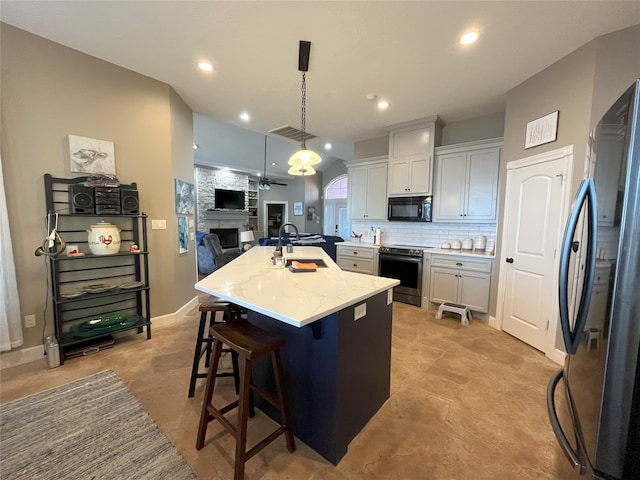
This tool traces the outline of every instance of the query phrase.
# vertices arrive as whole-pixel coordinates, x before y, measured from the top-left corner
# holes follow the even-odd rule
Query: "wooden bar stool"
[[[285,435],[288,452],[295,452],[295,444],[289,421],[283,385],[283,376],[279,348],[285,343],[283,337],[272,335],[247,322],[235,321],[213,326],[210,331],[214,338],[213,349],[213,361],[210,365],[196,443],[196,449],[200,450],[204,445],[207,427],[210,421],[217,419],[227,431],[233,435],[236,441],[236,447],[234,471],[234,480],[244,480],[245,462],[282,434]],[[219,409],[213,406],[212,399],[222,344],[230,346],[242,359],[241,385],[238,399]],[[279,410],[281,417],[281,424],[276,430],[247,451],[246,447],[247,437],[247,425],[250,408],[250,395],[252,391],[261,396]],[[252,360],[267,354],[271,354],[277,394],[274,396],[252,382]],[[237,424],[234,425],[223,415],[238,406]]]
[[[193,361],[188,397],[194,397],[196,381],[199,378],[207,378],[207,372],[198,372],[199,364],[203,355],[206,355],[205,360],[205,367],[209,367],[212,350],[213,337],[209,334],[206,338],[205,333],[207,315],[211,315],[209,325],[211,327],[222,322],[217,322],[215,318],[217,312],[223,312],[223,318],[225,322],[234,319],[233,305],[213,296],[209,296],[205,301],[200,304],[199,309],[201,314]],[[235,385],[236,392],[239,392],[239,372],[237,354],[230,349],[223,349],[223,352],[231,352],[233,372],[222,372],[216,374],[221,377],[233,376]]]

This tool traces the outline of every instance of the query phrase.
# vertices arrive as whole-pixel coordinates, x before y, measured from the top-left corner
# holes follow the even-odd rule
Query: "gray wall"
[[[122,183],[138,182],[141,208],[150,218],[167,220],[167,230],[149,230],[151,305],[152,317],[173,313],[195,296],[195,248],[182,255],[178,255],[177,221],[174,198],[174,178],[193,181],[192,116],[190,109],[168,85],[38,37],[2,23],[0,31],[2,102],[1,154],[22,315],[37,314],[37,327],[24,330],[24,348],[42,344],[45,306],[47,313],[46,335],[53,331],[51,300],[47,295],[47,280],[43,257],[34,256],[35,247],[41,245],[46,234],[44,223],[45,211],[43,176],[46,172],[59,177],[74,177],[80,174],[70,172],[67,136],[71,134],[113,141],[115,145],[116,173]]]
[[[574,193],[583,177],[587,142],[590,131],[610,105],[640,76],[640,59],[637,48],[640,43],[640,26],[635,26],[596,39],[573,52],[508,92],[505,125],[503,160],[501,167],[501,192],[506,186],[506,163],[570,145],[574,147],[573,189]],[[524,143],[526,124],[532,120],[557,110],[559,114],[557,141],[525,150]],[[499,209],[498,238],[501,239],[504,208],[504,198]],[[501,265],[501,245],[498,241],[495,266],[497,276]],[[496,314],[497,286],[492,290],[491,313]],[[562,348],[560,340],[557,348]]]
[[[505,118],[504,111],[492,114],[459,121],[447,122],[442,131],[442,145],[452,145],[467,142],[502,137],[504,133]]]
[[[441,145],[450,145],[478,140],[488,139],[502,137],[504,133],[505,118],[504,113],[500,112],[492,114],[448,123],[445,118],[445,125],[442,131],[442,141]],[[378,137],[361,141],[354,144],[354,159],[360,159],[388,155],[389,140],[388,136]]]

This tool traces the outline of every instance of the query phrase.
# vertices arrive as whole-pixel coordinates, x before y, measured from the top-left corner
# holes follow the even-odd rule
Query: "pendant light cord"
[[[302,150],[306,150],[306,141],[305,143],[306,137],[306,72],[302,72],[301,103],[301,122],[302,140],[301,144],[302,146]]]

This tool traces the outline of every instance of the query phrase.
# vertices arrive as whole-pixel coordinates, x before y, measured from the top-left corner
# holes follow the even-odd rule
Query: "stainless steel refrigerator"
[[[563,368],[553,375],[547,388],[547,405],[551,424],[564,456],[559,466],[574,472],[569,476],[564,473],[557,478],[585,477],[603,479],[640,479],[640,146],[639,109],[640,81],[636,81],[606,113],[592,135],[590,153],[595,162],[594,175],[582,182],[566,226],[560,261],[560,278],[559,305],[563,339],[567,355]]]

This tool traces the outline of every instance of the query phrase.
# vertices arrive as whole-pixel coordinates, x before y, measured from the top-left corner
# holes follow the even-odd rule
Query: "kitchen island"
[[[337,464],[347,451],[348,445],[389,397],[392,317],[392,289],[399,280],[342,271],[320,247],[296,247],[292,253],[284,253],[287,259],[318,259],[326,265],[313,272],[294,273],[285,268],[276,268],[272,263],[273,247],[254,247],[196,284],[195,288],[247,308],[249,322],[285,338],[285,344],[281,351],[290,416],[294,435],[332,463]],[[254,362],[254,380],[268,390],[273,391],[270,361]],[[269,404],[257,398],[255,405],[278,421],[278,414]]]

